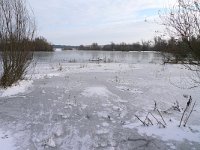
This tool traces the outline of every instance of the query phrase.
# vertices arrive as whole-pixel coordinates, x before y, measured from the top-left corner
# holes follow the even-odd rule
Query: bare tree
[[[0,86],[4,87],[5,88],[11,85],[19,80],[23,79],[24,76],[30,63],[31,63],[33,54],[31,50],[32,46],[31,42],[34,36],[35,30],[35,24],[34,20],[29,13],[29,12],[26,7],[26,1],[24,0],[0,0],[0,41],[1,59],[3,68],[3,72],[0,79]]]
[[[162,21],[162,23],[166,28],[168,35],[173,38],[177,40],[178,42],[177,44],[179,47],[180,56],[186,56],[182,54],[185,54],[187,55],[182,61],[189,69],[195,72],[195,77],[194,79],[196,83],[200,83],[200,46],[199,48],[200,40],[200,1],[198,0],[177,0],[177,3],[172,7],[167,10],[166,13],[160,15],[160,17]]]

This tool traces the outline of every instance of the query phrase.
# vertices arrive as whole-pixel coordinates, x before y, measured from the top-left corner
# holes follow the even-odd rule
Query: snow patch
[[[176,148],[176,146],[175,145],[171,143],[167,143],[167,144],[170,148],[175,150]]]
[[[59,125],[55,126],[55,127],[54,131],[55,129],[54,134],[57,138],[58,137],[62,136],[64,134],[64,130],[62,125]]]
[[[56,144],[52,137],[50,138],[49,138],[46,144],[48,146],[54,148],[56,147]]]
[[[96,133],[99,134],[105,134],[109,133],[109,130],[107,129],[100,129],[99,131],[98,129]]]
[[[140,90],[135,88],[136,89],[131,89],[131,91],[130,92],[134,94],[142,94],[144,93]]]
[[[32,77],[32,79],[49,79],[53,77],[58,77],[63,75],[59,72],[55,72],[53,73],[49,72],[48,74],[40,72],[41,73],[35,73]],[[29,77],[29,76],[28,75],[28,77]]]
[[[122,103],[128,103],[128,101],[127,100],[123,100],[118,98],[118,99],[114,101],[116,101]]]
[[[139,134],[142,135],[144,135],[151,136],[156,138],[160,137],[162,140],[167,141],[171,140],[178,141],[182,141],[187,140],[193,142],[199,142],[200,140],[200,126],[181,127],[178,127],[179,122],[175,120],[171,121],[169,121],[166,128],[160,128],[157,126],[156,125],[152,126],[142,126],[141,123],[131,123],[123,126],[123,127],[131,129],[137,129]]]
[[[61,149],[65,149],[76,150],[80,149],[81,150],[87,150],[92,149],[91,147],[93,144],[93,142],[90,136],[86,134],[87,135],[81,136],[80,135],[80,134],[78,130],[71,128],[70,129],[70,134],[63,140],[65,144],[64,144],[59,148]]]
[[[144,93],[140,90],[135,88],[133,89],[127,88],[129,87],[121,86],[117,86],[116,88],[123,92],[126,91],[130,92],[134,94],[142,94]]]
[[[9,136],[9,134],[5,133],[4,132],[0,130],[0,145],[2,150],[15,150],[16,148],[14,145],[14,139]]]
[[[102,125],[104,127],[108,127],[110,125],[106,122],[103,122]]]
[[[109,117],[109,113],[104,111],[100,112],[97,112],[98,117],[104,118],[108,118]]]
[[[26,92],[31,85],[32,85],[33,81],[31,80],[23,80],[19,82],[13,85],[13,86],[6,89],[1,89],[0,92],[0,97],[7,97],[17,95],[17,94]]]
[[[60,48],[55,48],[54,51],[57,52],[61,52],[63,50]]]
[[[86,97],[110,97],[108,96],[113,95],[113,93],[109,91],[106,87],[88,87],[90,88],[86,88],[81,94]]]

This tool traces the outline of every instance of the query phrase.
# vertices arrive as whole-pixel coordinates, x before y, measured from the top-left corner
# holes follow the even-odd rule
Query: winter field
[[[35,65],[34,63],[26,76],[26,79],[7,89],[0,89],[0,149],[5,150],[52,150],[56,149],[61,150],[130,150],[134,149],[161,150],[175,149],[184,150],[200,150],[200,87],[189,88],[195,86],[193,80],[193,73],[181,65],[162,65],[158,56],[150,52],[142,54],[124,53],[120,53],[116,56],[109,54],[109,56],[93,53],[89,56],[85,53],[81,55],[77,54],[74,56],[82,61],[78,61],[68,55],[67,61],[60,52],[56,52],[59,56],[58,60],[53,57],[48,59],[40,56]],[[184,109],[191,95],[193,104],[196,101],[195,107],[185,127],[179,125]],[[192,107],[186,111],[186,115],[188,116]],[[145,122],[149,126],[144,126],[140,119]],[[154,110],[156,100],[156,107],[160,111]],[[132,56],[138,59],[131,60]],[[102,60],[106,58],[106,61]],[[180,111],[176,109],[178,107]]]

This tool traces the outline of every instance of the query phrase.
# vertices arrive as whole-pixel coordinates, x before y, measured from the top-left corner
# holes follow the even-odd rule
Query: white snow
[[[97,112],[98,117],[104,118],[108,118],[109,114],[108,112],[103,111],[101,112]]]
[[[108,127],[110,125],[106,122],[103,122],[102,125],[104,127]]]
[[[90,97],[110,97],[108,96],[113,95],[113,93],[109,91],[106,87],[89,87],[85,89],[82,93],[83,96]]]
[[[0,89],[0,97],[7,97],[17,95],[17,94],[26,92],[28,89],[29,88],[30,88],[33,82],[32,80],[23,80],[18,82],[12,86],[7,88],[8,89]]]
[[[64,139],[64,142],[68,145],[66,145],[62,147],[61,148],[61,149],[68,150],[68,149],[71,150],[79,150],[77,149],[83,150],[87,150],[91,149],[92,140],[90,136],[86,134],[87,135],[81,136],[79,135],[79,131],[75,130],[77,129],[70,128],[69,131],[70,129],[70,133],[68,138]]]
[[[165,141],[173,140],[178,141],[182,141],[186,140],[194,142],[199,142],[200,140],[200,127],[198,126],[181,127],[177,126],[179,125],[179,122],[175,120],[174,120],[166,122],[168,123],[166,128],[159,127],[158,125],[146,126],[141,125],[141,122],[127,124],[122,127],[133,129],[137,129],[139,134],[144,135],[151,136],[156,138],[160,138]]]
[[[129,88],[125,86],[119,86],[115,87],[117,88],[121,91],[125,91],[130,92],[134,94],[142,94],[144,93],[140,90],[136,88]]]
[[[98,129],[96,133],[99,134],[105,134],[109,132],[109,130],[107,129],[100,129],[99,131]]]
[[[50,147],[55,148],[56,146],[56,144],[54,140],[53,141],[53,137],[52,137],[48,139],[46,145]]]
[[[174,87],[170,82],[178,84],[179,75],[183,72],[188,72],[184,69],[180,70],[179,65],[170,65],[162,71],[163,66],[156,64],[134,64],[108,63],[93,64],[83,63],[64,63],[60,64],[52,63],[51,66],[48,64],[38,64],[33,75],[28,74],[27,78],[31,76],[33,81],[27,80],[21,81],[9,88],[0,90],[0,98],[14,96],[16,96],[21,93],[27,92],[35,80],[45,81],[45,86],[39,83],[35,84],[36,88],[41,88],[40,94],[43,99],[40,106],[45,110],[40,110],[42,108],[34,108],[24,105],[23,110],[25,113],[30,111],[40,109],[38,110],[43,112],[39,115],[30,113],[35,117],[36,122],[45,118],[47,123],[47,132],[42,130],[40,139],[44,138],[47,146],[54,148],[61,148],[65,149],[66,144],[71,149],[90,149],[93,143],[104,147],[110,144],[102,142],[98,143],[93,138],[96,134],[99,136],[108,134],[112,135],[118,125],[123,128],[130,129],[130,132],[135,131],[131,129],[136,129],[140,135],[154,137],[166,141],[174,141],[183,142],[186,140],[199,143],[200,140],[199,107],[195,108],[196,111],[192,114],[190,122],[191,124],[187,127],[178,127],[179,122],[177,120],[179,114],[174,116],[170,122],[167,117],[167,128],[161,128],[156,124],[148,127],[142,126],[138,120],[130,120],[138,110],[142,111],[148,109],[153,105],[155,99],[159,104],[159,108],[166,109],[177,100],[180,102],[180,106],[183,106],[187,100],[183,98],[183,94],[191,95],[199,106],[199,88],[195,89],[182,89]],[[1,138],[5,136],[0,129],[0,145],[12,150],[14,143],[12,138]],[[57,78],[52,83],[48,83],[52,77],[57,77],[61,80],[57,84]],[[55,88],[56,99],[52,95],[48,95],[53,88]],[[74,123],[71,131],[66,131],[65,127],[68,128],[70,123]],[[58,119],[59,125],[50,124]],[[88,128],[88,124],[92,125],[92,134]],[[50,96],[48,102],[43,98],[47,95]],[[177,149],[176,145],[169,145],[173,149]],[[91,119],[86,119],[85,114],[89,115]],[[74,104],[74,95],[78,100]],[[55,113],[59,116],[53,120]],[[49,107],[51,112],[45,112]],[[49,136],[43,137],[44,132]],[[58,70],[61,65],[63,70]],[[71,100],[67,95],[71,94]],[[15,117],[12,113],[11,111],[11,117]],[[83,134],[82,129],[87,133]],[[74,80],[70,80],[72,75]],[[90,80],[90,74],[93,79]],[[95,104],[90,106],[90,103]],[[25,122],[28,120],[21,120]],[[52,125],[54,127],[52,132]],[[8,110],[2,110],[6,112]],[[10,114],[10,109],[8,109]]]
[[[62,136],[64,133],[63,126],[59,124],[56,126],[55,127],[55,128],[54,131],[55,129],[54,134],[57,138],[58,137]],[[61,114],[62,117],[65,115]]]
[[[63,50],[60,48],[55,48],[54,51],[57,52],[61,52]]]
[[[66,75],[66,73],[70,74],[75,73],[94,72],[102,73],[104,72],[108,72],[112,73],[113,72],[117,72],[133,70],[138,69],[138,65],[134,65],[119,63],[103,63],[99,64],[93,63],[55,63],[53,64],[48,64],[50,65],[44,64],[37,64],[35,69],[34,71],[34,75],[27,75],[29,78],[29,76],[33,78],[31,79],[38,79],[49,78],[57,76],[62,76],[62,77]],[[140,66],[140,69],[142,69],[142,66]],[[63,69],[60,69],[61,68]]]
[[[16,148],[14,144],[14,140],[11,136],[10,138],[10,134],[6,133],[1,130],[0,131],[0,149],[3,150],[15,150]]]

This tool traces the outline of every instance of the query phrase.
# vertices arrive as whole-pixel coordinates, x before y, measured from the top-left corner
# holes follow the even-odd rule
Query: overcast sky
[[[157,16],[159,10],[166,6],[166,0],[29,0],[29,3],[33,9],[37,24],[37,34],[43,36],[47,39],[54,44],[78,45],[83,44],[90,44],[94,42],[101,44],[107,44],[111,42],[119,43],[124,42],[131,43],[143,40],[147,40],[152,39],[155,34],[155,30],[162,30],[160,26],[155,23],[152,23],[153,18]],[[145,23],[145,18],[152,21],[146,22]]]

